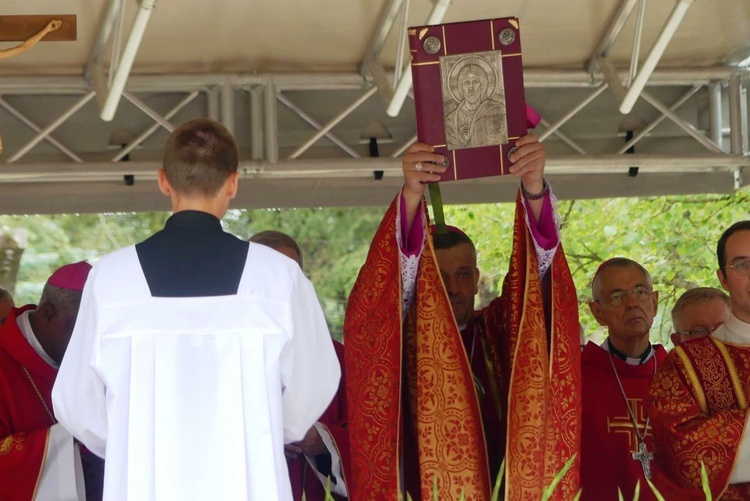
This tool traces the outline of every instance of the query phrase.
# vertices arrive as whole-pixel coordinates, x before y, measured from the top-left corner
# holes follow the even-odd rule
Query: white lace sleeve
[[[401,216],[400,212],[401,208],[399,203],[398,211],[396,218],[396,239],[399,250],[401,269],[402,297],[402,318],[406,314],[411,306],[414,298],[419,260],[424,246],[424,237],[421,243],[419,253],[407,256],[403,252],[403,247],[401,221]],[[413,224],[422,224],[423,212],[419,211]]]
[[[533,232],[531,232],[537,258],[538,266],[538,273],[540,278],[544,276],[551,266],[553,260],[557,249],[557,245],[551,249],[548,250],[541,247],[534,237]],[[552,209],[553,219],[559,242],[559,233],[562,222],[562,220],[557,210],[557,200],[550,187],[549,193]],[[525,220],[527,228],[530,228],[529,214],[524,203]]]

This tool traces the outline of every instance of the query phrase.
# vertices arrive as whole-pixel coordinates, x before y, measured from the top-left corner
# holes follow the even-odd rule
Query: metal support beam
[[[627,86],[630,86],[637,72],[640,54],[640,48],[642,37],[643,20],[645,11],[646,0],[639,0],[639,7],[636,24],[636,32],[634,37],[632,50],[629,76],[627,82]]]
[[[729,155],[685,155],[679,156],[637,155],[574,155],[548,158],[545,168],[545,174],[611,174],[620,177],[622,169],[637,163],[641,172],[669,172],[676,173],[699,172],[732,172],[735,168],[750,167],[750,157]],[[241,161],[239,166],[240,178],[245,179],[277,179],[282,178],[295,179],[350,178],[371,179],[373,170],[383,170],[386,177],[399,177],[403,175],[400,159],[388,157],[374,157],[354,159],[308,159],[282,160],[277,163]],[[154,161],[132,161],[128,162],[94,162],[87,164],[39,164],[5,165],[0,170],[0,183],[39,183],[80,181],[121,180],[124,174],[134,174],[140,179],[155,179],[158,172]]]
[[[588,153],[582,148],[574,141],[570,137],[558,130],[554,130],[553,134],[577,152],[582,155],[586,155]],[[540,124],[546,128],[550,128],[551,124],[546,120],[542,118]]]
[[[670,16],[662,29],[650,51],[642,67],[631,84],[620,106],[620,113],[627,114],[632,110],[633,106],[644,88],[665,50],[667,45],[672,38],[694,0],[678,0]]]
[[[416,133],[414,136],[413,136],[398,148],[392,153],[391,158],[395,158],[399,157],[413,144],[418,140]]]
[[[675,123],[679,127],[709,150],[715,153],[721,153],[722,149],[693,126],[682,119],[673,112],[662,103],[647,92],[643,91],[641,97],[664,115]]]
[[[30,141],[16,152],[6,163],[13,163],[21,158],[37,144],[44,139],[80,109],[93,98],[95,93],[91,92],[80,99],[64,112],[55,120],[42,130]]]
[[[249,93],[250,97],[250,147],[252,160],[258,161],[263,159],[263,88],[259,86],[250,87]]]
[[[124,0],[108,0],[106,8],[102,15],[96,37],[93,43],[84,72],[84,76],[89,82],[92,78],[92,72],[94,67],[100,64],[101,57],[111,37],[114,25],[118,18],[121,6]]]
[[[145,141],[149,137],[158,130],[161,124],[157,122],[151,126],[121,150],[112,159],[113,162],[117,162],[121,160],[132,151]],[[181,110],[195,99],[199,95],[199,91],[195,91],[188,95],[164,115],[164,119],[168,121]]]
[[[0,105],[12,115],[22,122],[34,131],[38,133],[43,129],[37,125],[1,97],[0,98]],[[44,138],[44,139],[55,147],[64,154],[77,163],[82,163],[83,161],[81,158],[55,139],[50,135]]]
[[[128,81],[128,91],[135,93],[160,92],[191,92],[197,89],[205,90],[222,85],[227,80],[240,89],[264,84],[273,80],[280,91],[303,90],[352,90],[361,89],[369,85],[358,73],[353,71],[333,73],[250,73],[244,74],[222,73],[196,74],[132,75]],[[13,95],[55,94],[59,95],[86,94],[92,89],[90,83],[80,76],[47,75],[43,76],[0,76],[0,95]],[[697,84],[707,85],[712,81],[727,81],[738,69],[724,66],[690,67],[656,69],[646,86],[691,86]],[[602,76],[589,74],[582,70],[557,70],[529,69],[524,71],[524,87],[529,88],[596,88],[603,80]],[[620,81],[627,80],[627,71],[619,71]]]
[[[283,104],[315,129],[319,131],[322,129],[322,125],[306,113],[281,93],[279,93],[276,98]],[[344,143],[340,138],[329,131],[325,133],[325,137],[335,144],[337,146],[354,158],[358,158],[361,156],[358,153]]]
[[[623,0],[602,37],[597,47],[594,51],[587,66],[587,73],[595,73],[599,71],[599,59],[607,57],[612,46],[619,35],[638,0]]]
[[[732,154],[737,155],[742,154],[742,141],[741,102],[741,81],[738,74],[734,74],[729,80],[728,92],[729,102],[730,141],[730,150]]]
[[[742,154],[748,154],[750,151],[750,138],[748,126],[748,109],[747,90],[747,86],[740,81],[740,116],[742,144]]]
[[[218,122],[220,121],[220,99],[218,87],[213,86],[206,91],[207,97],[207,114],[208,118]]]
[[[352,103],[339,114],[330,121],[302,145],[295,150],[289,157],[289,159],[296,159],[306,151],[322,137],[363,103],[373,95],[377,91],[377,87],[373,87],[366,92]]]
[[[539,141],[541,142],[563,125],[597,97],[608,88],[608,84],[602,84],[593,92],[585,98],[549,127],[544,133],[539,136]]]
[[[393,91],[393,96],[386,109],[386,113],[392,117],[397,117],[401,109],[412,84],[412,76],[411,71],[403,71]],[[427,25],[438,24],[441,22],[452,0],[433,0],[433,7],[425,24]]]
[[[663,113],[643,129],[617,151],[617,154],[623,154],[651,132],[654,128],[660,124],[666,117]],[[673,104],[670,109],[673,113],[681,106],[701,88],[699,84],[690,89]]]
[[[279,157],[278,134],[277,93],[277,89],[275,81],[269,81],[264,88],[264,123],[265,157],[267,161],[274,163],[278,161]]]
[[[404,58],[408,50],[408,16],[410,5],[410,0],[404,0],[400,13],[397,50],[394,72],[394,81],[398,81],[400,79],[402,72],[408,70],[404,62]]]
[[[368,46],[367,55],[362,65],[362,70],[366,66],[366,62],[371,59],[377,59],[381,52],[387,38],[395,22],[401,8],[404,0],[390,0],[382,11],[376,30],[373,32],[373,36]]]
[[[105,121],[111,121],[113,118],[122,95],[134,61],[152,12],[155,6],[156,0],[140,0],[140,4],[121,58],[114,72],[114,76],[108,90],[103,104],[100,109],[100,118]]]
[[[722,101],[722,90],[721,83],[717,82],[713,82],[708,85],[709,108],[709,138],[719,146],[723,151],[723,124]]]
[[[222,86],[220,93],[221,113],[221,122],[233,136],[235,133],[235,90],[230,82],[225,82]]]
[[[132,94],[126,91],[127,92],[123,92],[123,96],[134,105],[159,124],[171,133],[175,129],[174,125],[163,117],[161,115]]]

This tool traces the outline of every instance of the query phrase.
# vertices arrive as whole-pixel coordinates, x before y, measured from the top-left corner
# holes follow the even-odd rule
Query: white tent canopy
[[[520,18],[527,100],[545,119],[536,132],[548,147],[548,175],[560,197],[577,198],[733,191],[743,185],[743,168],[749,166],[747,85],[750,73],[736,64],[750,57],[750,3],[746,0],[571,0],[456,1],[440,0],[197,1],[71,0],[67,2],[4,0],[1,15],[76,14],[77,41],[43,42],[21,56],[0,61],[0,131],[5,149],[0,159],[0,213],[92,212],[167,208],[153,183],[164,139],[175,124],[205,115],[223,121],[235,134],[242,149],[243,182],[236,207],[378,205],[387,203],[400,184],[400,154],[415,138],[413,103],[408,96],[402,106],[392,97],[409,58],[402,43],[405,26],[508,16]],[[443,184],[447,204],[507,200],[515,195],[515,181],[508,177]],[[619,111],[631,97],[637,98],[628,115]]]

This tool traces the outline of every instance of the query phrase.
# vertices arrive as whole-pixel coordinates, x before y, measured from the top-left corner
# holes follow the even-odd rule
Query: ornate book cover
[[[442,181],[492,176],[507,174],[510,163],[508,157],[513,150],[515,140],[527,132],[526,109],[523,80],[519,23],[517,18],[500,18],[495,19],[408,28],[416,114],[418,140],[435,146],[435,151],[447,157],[449,169],[443,174]]]

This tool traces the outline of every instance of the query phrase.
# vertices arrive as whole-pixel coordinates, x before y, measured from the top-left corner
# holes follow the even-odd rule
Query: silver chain
[[[642,436],[639,431],[636,418],[632,410],[622,384],[618,373],[612,359],[613,356],[610,352],[609,358],[613,371],[622,395],[625,401],[626,407],[640,445],[640,443],[645,443],[645,438],[648,432],[650,421],[650,417],[647,410],[646,413],[646,421],[643,434]],[[655,353],[654,355],[654,377],[657,369],[657,361]]]

